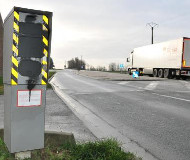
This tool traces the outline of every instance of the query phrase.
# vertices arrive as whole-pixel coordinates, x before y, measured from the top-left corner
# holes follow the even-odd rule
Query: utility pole
[[[157,24],[153,22],[149,23],[146,24],[149,25],[151,28],[152,33],[151,42],[153,45],[153,31],[156,26],[158,27],[158,24]]]

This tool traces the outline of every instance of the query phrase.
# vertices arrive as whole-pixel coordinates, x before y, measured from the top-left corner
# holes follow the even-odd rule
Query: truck
[[[127,58],[127,69],[129,74],[131,74],[135,71],[139,71],[139,75],[143,75],[145,74],[150,75],[155,77],[166,78],[174,78],[174,77],[178,79],[181,77],[181,78],[186,79],[190,74],[190,38],[184,37],[178,39],[149,45],[141,47],[136,48],[130,53],[130,57]]]

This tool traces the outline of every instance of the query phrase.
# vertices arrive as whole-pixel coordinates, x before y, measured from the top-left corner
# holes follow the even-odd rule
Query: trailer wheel
[[[154,77],[158,77],[158,70],[156,69],[153,70],[153,75]]]
[[[164,78],[169,78],[170,77],[170,73],[169,69],[164,69]]]
[[[164,77],[164,73],[163,69],[159,69],[158,74],[158,75],[159,78],[163,78]]]

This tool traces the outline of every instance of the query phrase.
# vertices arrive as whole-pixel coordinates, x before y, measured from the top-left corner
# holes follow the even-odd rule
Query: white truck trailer
[[[127,58],[128,65],[127,68],[130,75],[133,71],[139,71],[140,75],[147,74],[155,76],[153,77],[167,78],[171,78],[175,77],[178,78],[183,77],[183,78],[190,74],[190,38],[183,37],[183,38],[178,39],[160,43],[150,45],[137,48],[134,49],[131,53],[129,58]]]

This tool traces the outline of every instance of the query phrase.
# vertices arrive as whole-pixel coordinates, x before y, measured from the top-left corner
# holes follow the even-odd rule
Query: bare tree
[[[97,69],[97,71],[106,71],[106,70],[105,66],[98,66]]]
[[[86,62],[82,60],[82,61],[77,57],[73,58],[75,59],[72,58],[72,59],[68,61],[68,68],[71,69],[84,70],[85,70],[86,63],[84,63]]]
[[[113,62],[109,64],[109,71],[116,71],[116,63]]]

